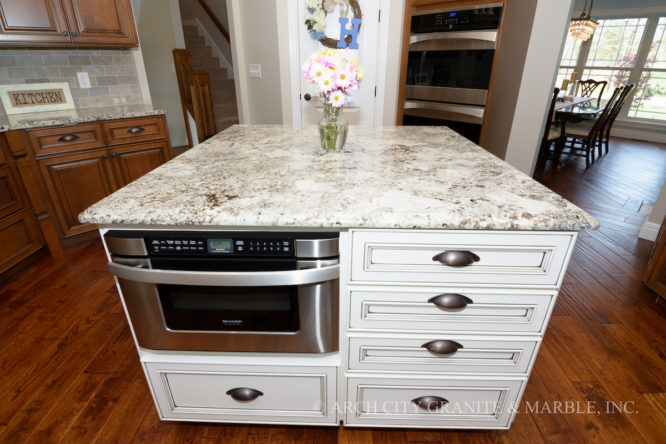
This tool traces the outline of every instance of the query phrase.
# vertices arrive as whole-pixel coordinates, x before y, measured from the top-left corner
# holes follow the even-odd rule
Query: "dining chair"
[[[540,162],[546,158],[550,147],[552,143],[560,138],[562,134],[560,125],[553,122],[554,111],[560,89],[558,87],[554,88],[552,97],[541,142],[539,151],[538,160]]]
[[[607,122],[610,114],[620,97],[624,87],[617,87],[603,109],[600,115],[593,120],[585,120],[580,122],[568,123],[565,128],[563,137],[566,144],[570,151],[566,154],[577,156],[586,157],[586,170],[595,159],[595,148],[599,147],[601,142],[601,133]]]
[[[634,82],[633,84],[626,85],[623,90],[620,97],[616,102],[602,130],[602,142],[599,146],[599,155],[602,156],[602,144],[605,149],[605,153],[609,153],[609,141],[611,128],[614,122],[627,101],[636,85]]]
[[[579,81],[576,87],[576,91],[574,95],[582,97],[592,97],[595,91],[600,87],[597,98],[597,106],[600,106],[600,101],[603,94],[605,88],[608,83],[607,81],[597,81],[592,79],[588,79]]]

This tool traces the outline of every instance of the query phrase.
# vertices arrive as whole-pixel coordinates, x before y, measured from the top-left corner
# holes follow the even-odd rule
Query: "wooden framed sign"
[[[75,107],[68,83],[64,82],[56,83],[38,83],[26,84],[0,85],[0,99],[7,115],[47,111],[74,109]]]

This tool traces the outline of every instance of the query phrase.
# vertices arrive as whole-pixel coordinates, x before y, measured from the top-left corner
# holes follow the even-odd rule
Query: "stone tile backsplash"
[[[68,82],[77,109],[112,105],[142,104],[142,98],[135,64],[131,49],[0,49],[0,84],[38,83],[55,82]],[[85,72],[89,74],[91,88],[80,88],[77,77],[77,72]],[[4,108],[0,104],[0,116],[5,114]]]

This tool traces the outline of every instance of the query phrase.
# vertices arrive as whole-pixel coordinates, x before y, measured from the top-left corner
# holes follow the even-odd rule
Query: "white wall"
[[[521,171],[531,176],[535,165],[548,111],[548,105],[552,97],[552,90],[563,45],[571,16],[572,0],[542,0],[537,3],[530,38],[511,130],[504,160]]]
[[[280,63],[280,49],[278,39],[278,7],[286,7],[282,0],[228,0],[227,4],[231,39],[232,56],[240,123],[249,123],[278,124],[283,122],[282,113],[283,113],[281,88],[291,82],[289,78],[282,78]],[[261,64],[261,78],[250,78],[248,64]]]
[[[177,79],[173,63],[172,48],[184,47],[184,39],[177,0],[134,0],[135,16],[140,43],[152,102],[153,106],[167,109],[166,118],[172,146],[188,145],[184,119],[178,91]]]

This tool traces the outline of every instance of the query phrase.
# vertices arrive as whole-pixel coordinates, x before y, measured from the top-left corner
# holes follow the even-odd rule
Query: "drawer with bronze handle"
[[[100,125],[96,123],[84,124],[56,127],[51,127],[26,131],[27,135],[31,142],[35,155],[39,156],[42,155],[67,153],[75,151],[102,147],[105,145]]]
[[[421,331],[458,332],[501,332],[507,334],[538,334],[544,331],[556,298],[556,291],[536,290],[461,288],[428,288],[374,287],[367,289],[356,286],[351,289],[349,305],[349,330],[378,330],[405,333],[413,333]]]
[[[435,283],[458,284],[559,286],[563,277],[564,271],[575,237],[574,233],[462,231],[391,231],[389,236],[385,230],[360,230],[353,232],[351,275],[351,283],[394,282],[406,282],[420,284]]]
[[[425,428],[447,428],[504,429],[508,428],[517,408],[517,402],[526,381],[526,377],[486,379],[479,379],[462,377],[438,378],[432,376],[428,378],[419,377],[407,378],[351,377],[347,379],[347,403],[350,407],[345,409],[345,424],[363,426]]]
[[[338,424],[335,406],[337,384],[335,367],[263,366],[257,365],[249,366],[245,365],[144,362],[149,382],[155,395],[156,403],[162,417],[171,420],[186,420],[228,422],[319,424]]]
[[[353,371],[378,372],[390,372],[404,374],[426,373],[439,374],[443,373],[510,374],[519,374],[526,375],[535,356],[540,340],[536,337],[523,338],[512,336],[488,336],[449,334],[392,335],[348,334],[348,370]]]
[[[103,122],[104,131],[108,144],[112,146],[151,140],[163,139],[167,137],[164,118],[163,116],[152,116],[146,117]]]

